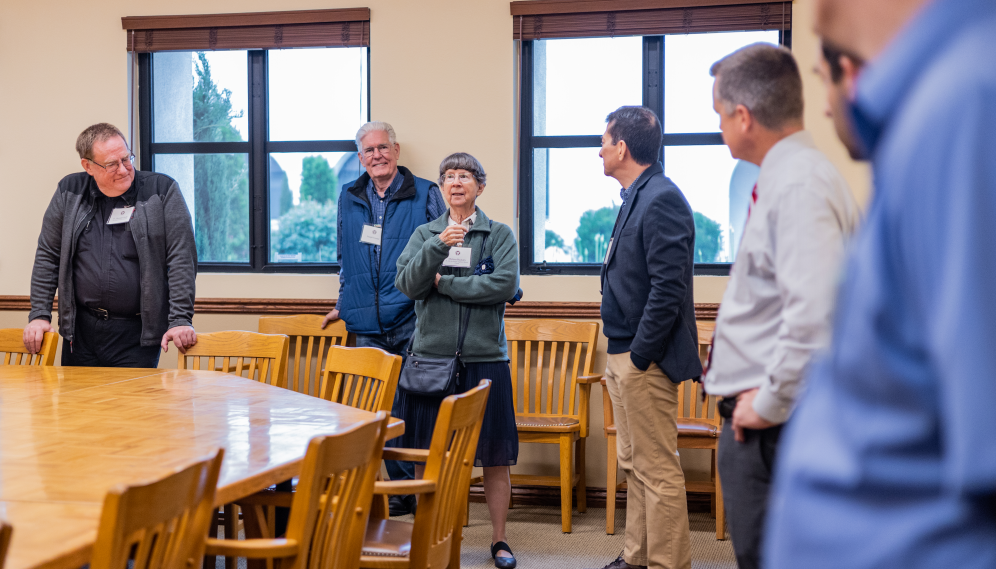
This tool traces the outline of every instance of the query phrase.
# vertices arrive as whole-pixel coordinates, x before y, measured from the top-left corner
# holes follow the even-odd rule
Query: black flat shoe
[[[511,555],[512,551],[506,542],[500,541],[492,545],[491,552],[496,567],[500,569],[514,569],[516,566],[516,560],[514,556],[510,557],[497,557],[497,551],[505,551]]]

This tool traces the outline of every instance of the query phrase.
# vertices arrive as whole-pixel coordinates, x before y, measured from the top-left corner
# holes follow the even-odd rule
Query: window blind
[[[752,30],[791,30],[792,14],[792,3],[788,1],[777,2],[756,0],[531,0],[511,2],[510,7],[513,18],[513,38],[521,40],[564,38],[651,35]]]
[[[250,13],[166,16],[139,16],[122,18],[122,26],[127,32],[127,51],[142,52],[197,50],[269,49],[304,47],[360,47],[369,45],[370,8],[338,9]]]

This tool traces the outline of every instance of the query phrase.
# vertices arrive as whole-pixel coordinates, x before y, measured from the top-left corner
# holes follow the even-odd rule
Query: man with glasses
[[[445,214],[447,209],[437,184],[414,176],[410,170],[398,166],[400,150],[393,127],[385,122],[376,121],[364,124],[357,132],[356,139],[359,159],[367,171],[356,180],[344,186],[338,201],[337,257],[340,266],[339,279],[340,285],[336,308],[327,315],[323,325],[342,317],[348,330],[355,335],[357,347],[375,347],[405,357],[405,349],[415,329],[414,302],[395,288],[396,264],[399,256],[418,227]],[[391,496],[389,501],[391,515],[404,515],[415,511],[415,496]],[[391,480],[414,479],[414,466],[406,462],[385,461]]]
[[[75,142],[84,171],[62,178],[43,218],[31,280],[31,310],[23,341],[31,353],[39,351],[45,332],[53,331],[51,324],[53,299],[59,290],[59,333],[63,336],[62,366],[155,368],[158,364],[160,349],[167,351],[171,340],[182,354],[197,341],[192,324],[197,256],[191,217],[176,181],[162,174],[135,171],[134,158],[122,133],[114,126],[103,122],[86,128]]]

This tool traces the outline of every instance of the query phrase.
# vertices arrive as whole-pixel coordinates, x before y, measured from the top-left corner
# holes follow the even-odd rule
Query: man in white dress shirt
[[[741,569],[759,568],[768,493],[781,426],[789,419],[811,355],[829,343],[834,296],[845,245],[859,218],[858,208],[843,177],[817,148],[803,125],[802,83],[797,64],[788,50],[768,44],[754,44],[736,51],[713,65],[715,110],[719,114],[723,137],[733,156],[761,166],[740,247],[719,312],[705,386],[708,393],[723,396],[718,409],[725,419],[719,443],[719,470],[734,551]]]

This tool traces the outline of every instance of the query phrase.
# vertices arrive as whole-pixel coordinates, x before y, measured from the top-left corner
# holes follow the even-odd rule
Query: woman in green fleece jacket
[[[486,175],[480,163],[468,153],[455,153],[441,162],[439,183],[450,208],[443,216],[418,228],[397,262],[396,288],[415,301],[417,320],[412,346],[414,355],[445,358],[450,357],[457,351],[459,331],[465,311],[470,311],[468,328],[461,357],[466,366],[457,387],[457,392],[466,392],[484,378],[492,382],[474,465],[483,467],[485,494],[493,527],[492,552],[496,567],[504,569],[515,567],[516,562],[506,541],[505,529],[510,493],[509,467],[517,462],[518,444],[504,324],[505,303],[517,293],[519,284],[517,248],[513,232],[507,225],[491,220],[474,204],[486,185]],[[403,447],[428,449],[442,398],[419,396],[399,391],[399,417],[406,421],[406,432],[398,444]],[[469,268],[442,266],[454,247],[470,248],[472,257]],[[416,465],[416,476],[421,477],[421,469]]]

